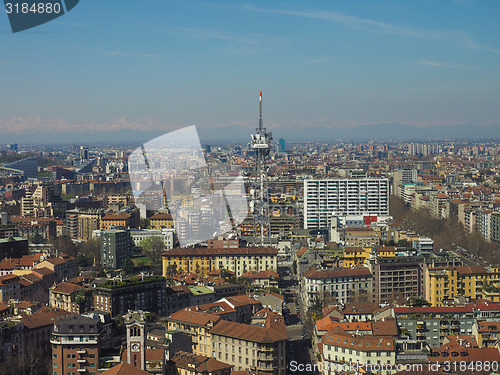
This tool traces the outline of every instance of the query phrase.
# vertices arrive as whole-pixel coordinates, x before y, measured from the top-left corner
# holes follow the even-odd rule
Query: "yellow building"
[[[212,356],[212,344],[210,330],[212,328],[218,323],[221,318],[216,315],[195,310],[198,307],[188,307],[172,314],[168,317],[167,330],[167,338],[172,339],[172,335],[176,332],[181,332],[190,336],[192,340],[192,350],[194,354]]]
[[[496,321],[477,321],[473,327],[473,335],[476,337],[479,347],[484,348],[493,348],[497,346],[500,338],[500,322]]]
[[[379,247],[345,247],[344,252],[344,267],[352,267],[359,266],[363,265],[370,256],[375,249],[377,257],[395,257],[395,246],[381,246]]]
[[[425,275],[426,280],[425,284],[426,290],[426,299],[430,302],[432,306],[443,306],[443,300],[449,300],[454,298],[457,294],[458,287],[457,284],[457,271],[453,268],[433,267],[428,269]]]
[[[249,271],[258,271],[271,270],[277,272],[277,249],[270,248],[176,248],[163,253],[163,275],[167,277],[171,276],[171,270],[174,269],[179,273],[194,273],[200,276],[205,276],[211,271],[220,270],[225,269],[234,272],[237,278]]]
[[[499,273],[497,268],[488,268],[481,266],[458,266],[460,267],[437,268],[432,267],[427,269],[425,273],[426,299],[430,302],[432,306],[442,306],[444,300],[450,300],[457,296],[465,296],[471,299],[492,298],[497,298],[498,293],[490,291],[490,288],[483,289],[488,287],[498,280]]]
[[[174,228],[174,223],[171,215],[169,214],[159,214],[161,213],[153,215],[150,219],[150,227],[153,229],[160,230],[163,228]]]

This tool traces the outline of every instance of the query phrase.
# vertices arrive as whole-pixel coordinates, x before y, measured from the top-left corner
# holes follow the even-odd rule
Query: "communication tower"
[[[250,204],[250,210],[253,215],[253,229],[254,237],[253,242],[254,246],[266,246],[270,245],[270,215],[269,204],[268,181],[268,172],[269,168],[267,164],[267,158],[270,152],[272,139],[272,133],[267,131],[263,126],[262,107],[262,91],[259,94],[259,126],[256,130],[256,133],[251,135],[252,140],[250,146],[255,152],[256,161],[255,163],[254,178],[252,186],[250,190],[251,199]]]

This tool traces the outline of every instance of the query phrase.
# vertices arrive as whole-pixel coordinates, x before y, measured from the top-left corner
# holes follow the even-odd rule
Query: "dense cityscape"
[[[499,0],[351,1],[109,0],[4,0],[0,17],[0,375],[500,375],[500,4]]]
[[[313,142],[291,143],[282,138],[268,144],[264,191],[259,197],[252,189],[260,165],[255,141],[242,145],[203,144],[205,160],[240,168],[250,208],[264,196],[260,211],[250,210],[240,225],[205,241],[180,248],[180,237],[200,231],[205,219],[203,212],[191,212],[181,232],[168,205],[155,211],[135,201],[128,171],[128,157],[136,146],[72,145],[67,146],[3,145],[0,152],[0,317],[1,374],[190,374],[239,375],[243,374],[426,373],[494,373],[500,362],[500,183],[500,143],[495,141],[359,142]],[[206,193],[204,182],[185,190],[189,178],[171,178],[168,197],[182,208],[192,209],[200,195]]]

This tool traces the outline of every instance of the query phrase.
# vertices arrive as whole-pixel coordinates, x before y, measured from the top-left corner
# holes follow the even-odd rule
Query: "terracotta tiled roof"
[[[33,267],[34,263],[40,259],[39,257],[35,257],[34,255],[24,255],[18,264],[18,266]]]
[[[233,367],[232,365],[204,356],[181,351],[176,353],[174,357],[171,358],[171,361],[175,363],[176,367],[180,368],[187,369],[189,373],[192,371],[193,367],[196,369],[196,373],[210,373],[224,369],[228,369]]]
[[[223,320],[220,320],[210,331],[211,334],[242,339],[255,342],[264,343],[271,343],[288,339],[287,338],[286,327],[282,321],[282,325],[273,325],[266,327],[251,325]]]
[[[432,350],[429,360],[432,362],[464,362],[468,363],[473,362],[483,362],[487,361],[492,362],[500,362],[500,353],[497,348],[487,348],[465,347],[454,341],[450,342]]]
[[[150,217],[151,220],[172,220],[172,215],[170,214],[156,214]]]
[[[41,278],[32,272],[30,273],[28,273],[21,276],[22,279],[30,281],[32,283],[41,282],[42,280],[42,278]]]
[[[296,252],[297,259],[298,258],[299,258],[303,256],[308,250],[305,246],[304,248],[303,248],[300,250]]]
[[[328,306],[324,308],[323,309],[323,316],[327,316],[328,315],[335,310],[342,315],[343,315],[342,311],[340,310],[335,306]]]
[[[198,311],[195,310],[195,307],[188,307],[174,313],[170,315],[168,319],[202,326],[206,326],[210,321],[214,324],[220,320],[220,317],[216,315]]]
[[[335,322],[336,322],[333,318],[329,317],[325,317],[316,321],[316,327],[318,331],[327,331],[332,327],[333,327]]]
[[[398,334],[398,329],[397,324],[394,318],[390,317],[392,318],[385,318],[381,320],[375,321],[372,322],[372,329],[373,335],[388,336],[397,336]]]
[[[488,272],[484,266],[458,266],[454,268],[459,274],[464,275],[469,275],[488,274]]]
[[[131,218],[132,216],[128,213],[120,213],[116,214],[112,213],[106,213],[101,219],[101,221],[110,220],[127,220]]]
[[[324,344],[345,348],[368,352],[369,351],[394,351],[394,342],[392,338],[378,336],[360,335],[353,335],[346,332],[341,327],[333,327],[322,338]]]
[[[227,302],[221,301],[217,302],[200,305],[196,306],[199,310],[200,311],[205,312],[216,315],[228,314],[229,313],[236,312],[236,310],[230,306]]]
[[[100,374],[102,375],[149,375],[149,373],[127,363],[121,363],[104,372]]]
[[[51,290],[53,291],[52,292],[64,294],[69,295],[82,289],[85,289],[81,286],[76,284],[74,284],[67,282],[62,282],[58,284],[57,284],[55,288]]]
[[[41,276],[42,278],[52,274],[55,274],[55,272],[51,270],[50,269],[45,267],[40,267],[42,268],[37,268],[33,269],[32,273],[34,273]]]
[[[493,332],[498,333],[500,330],[500,322],[496,321],[482,321],[478,322],[478,332],[483,333],[489,332]]]
[[[75,315],[66,311],[55,308],[49,308],[48,306],[44,306],[37,312],[31,315],[26,316],[22,318],[25,327],[29,329],[33,329],[44,326],[50,325],[59,320],[74,316]]]
[[[348,303],[342,311],[344,315],[349,314],[372,314],[377,310],[379,309],[379,304],[377,303]]]
[[[249,305],[256,305],[260,304],[260,302],[254,298],[247,294],[241,294],[243,295],[239,295],[230,297],[225,297],[226,302],[227,301],[234,306],[237,307]]]
[[[5,284],[7,284],[15,281],[20,278],[19,277],[19,276],[13,274],[10,274],[6,275],[0,276],[0,285]]]
[[[58,265],[66,263],[67,262],[63,259],[59,257],[55,257],[53,258],[49,258],[44,261],[46,261],[54,265]]]
[[[7,270],[14,270],[15,268],[15,263],[9,260],[5,259],[4,259],[0,261],[0,269]]]

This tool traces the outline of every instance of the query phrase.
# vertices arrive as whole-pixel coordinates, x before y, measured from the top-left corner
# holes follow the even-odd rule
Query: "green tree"
[[[223,278],[229,283],[234,284],[238,283],[238,279],[236,277],[234,273],[228,270],[222,269],[220,274],[222,278]]]
[[[414,307],[431,306],[431,302],[430,304],[428,301],[423,298],[417,297],[416,299],[414,296],[411,300],[411,306]]]
[[[295,273],[296,275],[297,271],[297,262],[298,261],[294,260],[292,265],[293,273]]]
[[[129,275],[134,273],[134,264],[129,256],[124,261],[122,268],[125,273]]]
[[[150,224],[151,220],[148,218],[144,218],[140,220],[140,227],[144,229],[150,228]]]
[[[318,314],[322,314],[322,311],[325,306],[325,300],[323,297],[316,294],[312,300],[311,303],[310,307],[310,311]]]
[[[87,267],[91,265],[92,264],[90,260],[81,253],[79,253],[76,257],[76,262],[78,267]]]
[[[98,265],[100,264],[101,252],[101,239],[90,239],[77,245],[77,252],[83,254],[90,262],[92,265],[94,262]]]
[[[165,249],[165,246],[163,238],[158,236],[153,236],[145,239],[141,242],[141,246],[143,250],[152,260],[154,264],[158,264],[161,259],[162,254]]]
[[[61,253],[65,253],[71,256],[76,257],[78,254],[77,248],[76,246],[70,238],[66,237],[57,237],[53,242],[53,249],[56,254],[60,255]]]
[[[45,238],[40,234],[39,233],[35,233],[34,235],[28,237],[29,242],[33,244],[43,244],[47,242]]]

